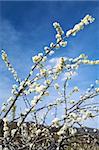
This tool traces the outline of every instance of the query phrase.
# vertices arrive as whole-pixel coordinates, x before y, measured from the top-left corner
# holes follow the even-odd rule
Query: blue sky
[[[53,22],[58,21],[61,25],[65,31],[71,28],[83,18],[87,14],[89,14],[96,18],[95,22],[88,26],[86,26],[84,30],[78,33],[76,37],[71,37],[68,42],[68,46],[66,48],[62,48],[56,51],[55,53],[50,59],[53,57],[56,58],[61,56],[70,57],[77,57],[80,53],[84,53],[88,55],[91,60],[99,59],[99,21],[99,2],[93,1],[94,2],[84,1],[47,1],[43,1],[15,2],[10,2],[2,1],[0,4],[1,9],[0,10],[0,50],[3,48],[8,54],[11,62],[17,71],[20,77],[24,79],[28,73],[32,64],[31,57],[39,52],[43,52],[43,47],[47,45],[52,41],[55,41],[55,31],[52,25]],[[74,85],[76,84],[80,87],[82,91],[85,89],[98,78],[99,74],[99,66],[83,66],[79,71],[80,76],[75,79],[72,84]],[[4,62],[0,59],[0,104],[10,95],[11,85],[15,83],[12,76],[5,66]]]

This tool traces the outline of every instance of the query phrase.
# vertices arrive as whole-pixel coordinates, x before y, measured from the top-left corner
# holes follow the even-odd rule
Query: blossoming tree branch
[[[2,58],[6,65],[8,69],[12,74],[16,82],[12,87],[11,96],[2,105],[0,109],[0,118],[3,125],[2,136],[1,142],[4,150],[47,150],[73,150],[73,148],[79,149],[79,145],[83,150],[85,145],[81,144],[81,140],[90,143],[88,148],[93,148],[89,146],[99,144],[97,137],[93,135],[88,132],[85,125],[85,121],[95,118],[99,115],[99,103],[95,101],[95,97],[99,96],[99,82],[98,78],[94,83],[92,83],[89,87],[84,93],[80,95],[80,90],[77,86],[73,87],[71,91],[68,92],[69,84],[72,80],[72,78],[77,72],[79,68],[83,65],[99,65],[99,60],[89,60],[85,54],[81,54],[75,58],[71,58],[61,57],[58,59],[58,63],[53,66],[48,67],[48,63],[47,65],[49,55],[53,55],[59,48],[67,46],[69,37],[71,36],[75,36],[79,31],[84,29],[84,28],[95,20],[92,16],[86,15],[82,20],[71,29],[65,33],[62,28],[58,22],[53,23],[53,27],[54,27],[56,31],[55,40],[56,38],[56,43],[51,42],[48,47],[44,47],[44,53],[39,53],[32,57],[33,64],[27,77],[23,80],[19,77],[16,71],[13,67],[9,60],[5,50],[2,50]],[[18,110],[19,104],[18,106],[17,102],[22,100],[25,105],[25,109],[20,112]],[[55,98],[49,102],[47,101],[54,92],[58,93],[57,94],[56,98]],[[58,81],[62,74],[64,74],[64,80],[62,83],[62,88]],[[79,99],[77,96],[77,99],[73,98],[75,94],[79,95]],[[99,129],[94,129],[93,132],[97,133]],[[58,112],[61,107],[61,116]],[[84,133],[87,135],[84,137]],[[79,129],[82,131],[80,133]]]

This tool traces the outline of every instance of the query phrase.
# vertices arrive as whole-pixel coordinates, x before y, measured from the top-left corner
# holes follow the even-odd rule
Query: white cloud
[[[55,65],[58,64],[59,60],[60,57],[55,57],[57,58],[52,58],[49,60],[49,64],[50,63]]]

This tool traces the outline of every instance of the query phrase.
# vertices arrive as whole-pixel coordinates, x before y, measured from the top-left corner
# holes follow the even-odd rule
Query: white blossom
[[[71,135],[76,135],[74,134],[78,131],[77,130],[73,128],[69,128],[69,131]]]
[[[65,47],[67,46],[67,41],[62,41],[58,44],[60,44],[60,46]]]
[[[54,43],[52,41],[50,44],[50,48],[53,48],[54,47]]]
[[[79,90],[79,89],[76,85],[73,90],[74,92],[78,92]]]
[[[95,88],[95,90],[98,94],[99,91],[99,88]]]
[[[36,131],[36,135],[39,135],[41,133],[41,129],[39,129]]]
[[[81,22],[77,24],[72,28],[74,29],[71,29],[66,32],[66,37],[69,37],[70,35],[75,36],[77,32],[83,29],[85,25],[89,25],[88,24],[93,22],[95,19],[96,18],[91,17],[93,16],[87,15],[81,20]]]
[[[60,87],[58,83],[55,83],[54,86],[55,89],[59,89],[59,87]]]
[[[16,129],[12,129],[11,132],[11,136],[13,137],[16,131]]]
[[[49,54],[49,55],[53,55],[54,53],[54,51],[52,49]]]
[[[39,93],[42,92],[45,88],[45,86],[43,85],[39,85],[41,86],[36,86],[35,90],[37,90],[35,91]]]
[[[33,62],[35,63],[39,62],[42,58],[42,55],[37,55],[33,57],[32,58]]]
[[[59,125],[59,119],[58,118],[54,118],[52,121],[52,126],[58,127]]]

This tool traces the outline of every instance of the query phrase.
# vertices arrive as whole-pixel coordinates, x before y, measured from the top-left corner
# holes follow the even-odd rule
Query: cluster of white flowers
[[[74,58],[68,58],[67,61],[69,61],[71,64],[72,69],[73,67],[76,68],[74,66],[82,63],[82,61],[87,59],[88,57],[88,56],[84,54],[80,54],[78,57]],[[77,67],[77,69],[78,69],[78,68]]]
[[[86,119],[84,114],[82,113],[83,114],[78,113],[80,114],[75,114],[75,112],[73,116],[72,114],[70,118],[71,122],[71,126],[72,125],[75,123],[81,123],[82,122],[83,124]],[[87,119],[88,119],[88,118],[87,117]]]
[[[9,136],[9,130],[8,123],[8,119],[7,118],[3,118],[4,125],[3,129],[4,133],[4,138],[8,138]]]
[[[42,85],[37,85],[39,86],[36,86],[35,90],[38,94],[39,93],[43,92],[46,86]]]
[[[5,112],[7,108],[7,104],[5,103],[3,103],[1,109],[1,111]]]
[[[57,91],[58,90],[60,86],[58,85],[60,84],[56,83],[55,82],[54,87]]]
[[[76,76],[77,74],[78,73],[74,71],[70,71],[68,73],[67,71],[64,75],[64,78],[66,78],[70,79],[72,76]]]
[[[70,104],[74,104],[75,102],[75,100],[70,100],[69,102]]]
[[[83,29],[84,27],[84,25],[88,25],[88,24],[93,22],[95,19],[96,18],[91,17],[93,16],[87,15],[81,20],[81,22],[75,25],[73,29],[71,29],[66,32],[66,37],[69,37],[71,35],[75,36],[77,32]]]
[[[4,150],[9,150],[8,147],[5,147]]]
[[[45,69],[40,69],[40,75],[42,76],[46,76],[47,72],[47,70]]]
[[[2,51],[2,55],[1,55],[3,60],[8,68],[9,72],[10,70],[13,75],[14,79],[18,82],[20,82],[20,80],[17,74],[17,73],[10,63],[8,59],[8,57],[5,51],[3,49]]]
[[[34,80],[35,82],[31,83],[30,81],[28,85],[28,89],[24,90],[24,93],[25,95],[29,95],[30,93],[35,92],[35,93],[40,93],[44,91],[44,89],[47,87],[45,85],[41,85]],[[44,76],[44,71],[42,70],[42,72]],[[36,78],[39,79],[39,78]],[[20,86],[20,87],[22,87]],[[20,88],[21,89],[21,88]]]
[[[40,53],[39,54],[34,56],[33,58],[32,56],[32,61],[35,63],[37,63],[41,61],[43,57],[43,55],[44,54]]]
[[[28,127],[26,123],[26,122],[22,124],[21,128],[21,132],[22,136],[26,138],[27,140],[28,138]],[[15,132],[16,132],[16,131],[15,130]]]
[[[56,73],[60,73],[62,71],[64,64],[65,61],[63,57],[62,56],[59,60],[59,62],[56,66],[55,71]]]
[[[94,116],[94,115],[91,111],[87,110],[81,110],[82,115],[81,119],[83,120],[81,121],[87,120],[89,118],[93,118]]]
[[[59,46],[66,47],[67,43],[67,41],[64,41],[62,37],[62,36],[64,33],[64,32],[61,27],[59,23],[55,22],[54,21],[53,25],[57,32],[56,36],[57,42],[56,48],[57,48],[61,47]]]
[[[50,48],[46,46],[45,45],[44,49],[46,53],[50,52]],[[53,43],[51,46],[53,47]]]
[[[79,92],[79,89],[76,85],[73,89],[73,92]]]
[[[61,35],[65,34],[64,33],[64,32],[61,27],[59,23],[58,22],[54,22],[53,25],[56,30],[58,34],[57,33],[56,38],[61,38]]]
[[[13,102],[14,98],[13,96],[12,96],[8,98],[7,103]]]
[[[6,61],[8,60],[8,57],[5,51],[3,49],[2,51],[2,55],[1,55],[3,60]]]
[[[12,129],[11,132],[11,136],[14,137],[16,130],[17,129]]]
[[[50,81],[49,79],[45,81],[45,84],[50,85],[51,83],[51,79]]]
[[[80,61],[84,64],[96,65],[99,64],[99,60],[93,61],[92,61],[85,59],[87,60],[82,60]]]
[[[23,94],[28,95],[33,92],[35,92],[35,90],[32,85],[28,87],[30,88],[28,90],[24,90]]]
[[[34,96],[33,100],[31,100],[31,104],[33,108],[34,107],[38,101],[39,99],[40,101],[41,95],[36,95],[38,96]]]
[[[75,128],[69,128],[69,133],[74,136],[77,132],[77,129]]]
[[[40,130],[42,129],[38,129],[36,132],[37,137],[42,131]]]
[[[44,49],[46,54],[49,54],[50,56],[54,54],[54,50],[51,49],[56,48],[56,46],[53,42],[52,44],[51,42],[50,47],[45,46]]]
[[[11,97],[9,97],[6,103],[2,103],[1,111],[4,112],[6,112],[9,104],[11,104],[13,102],[14,98],[12,95]]]
[[[62,127],[57,133],[57,135],[60,135],[58,136],[65,134],[68,128],[67,124],[65,123]]]
[[[52,121],[52,126],[57,127],[55,128],[59,127],[60,123],[59,124],[59,119],[58,118],[54,118]]]
[[[12,92],[11,90],[12,94],[17,95],[18,93],[18,87],[15,83],[12,87]]]
[[[73,113],[70,113],[69,117],[71,118],[69,119],[77,120],[78,115],[76,113],[72,112]]]
[[[95,88],[95,90],[98,94],[99,91],[99,88]]]

